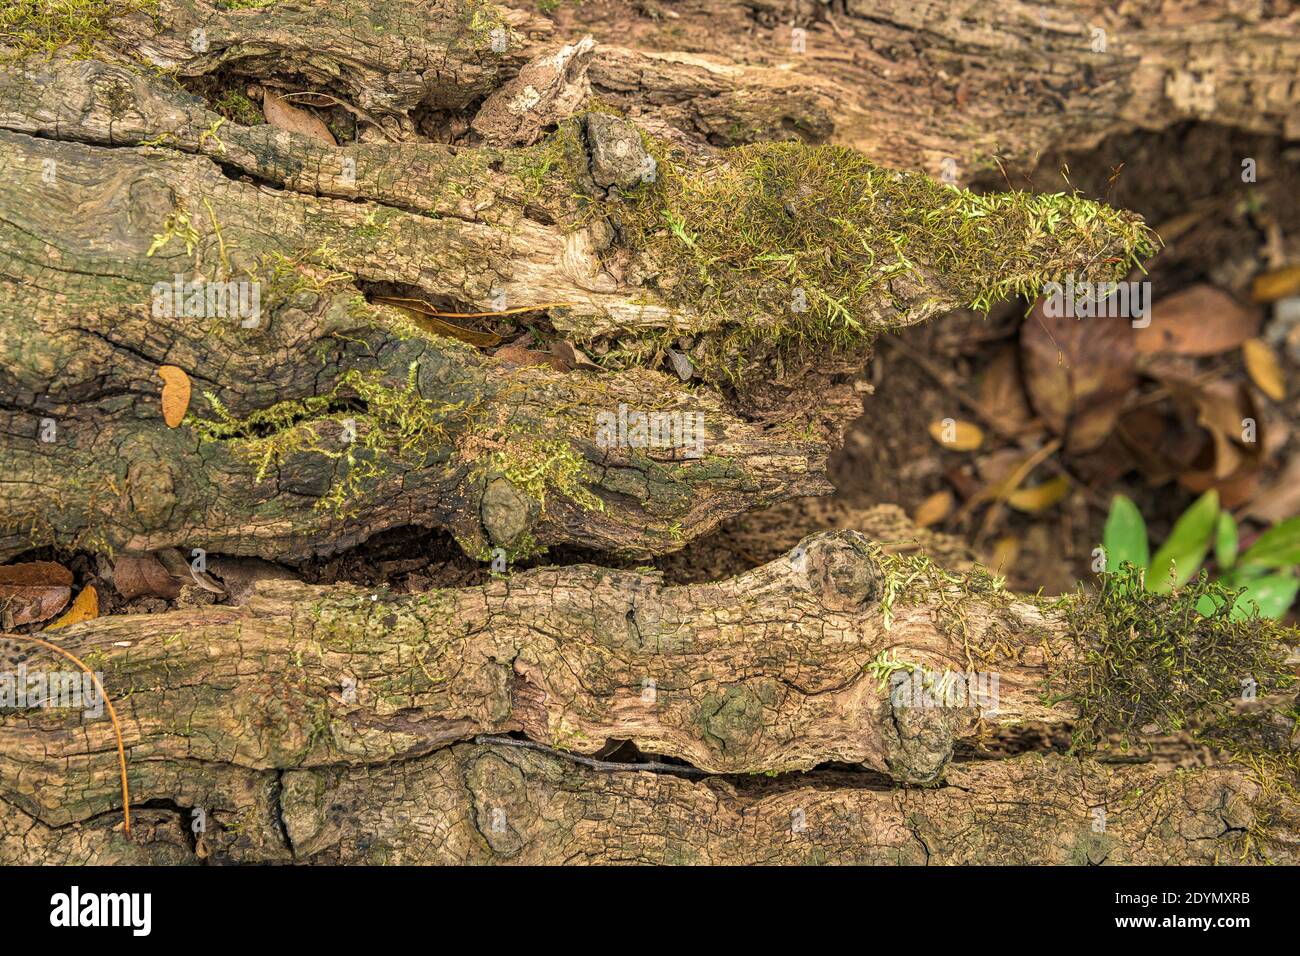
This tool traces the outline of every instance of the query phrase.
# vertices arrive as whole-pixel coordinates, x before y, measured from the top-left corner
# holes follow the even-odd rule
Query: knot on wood
[[[882,591],[883,575],[877,556],[877,550],[865,536],[857,532],[845,531],[820,534],[804,539],[796,549],[795,555],[809,586],[818,593],[824,606],[834,611],[852,611],[867,603],[878,599]]]
[[[644,145],[637,127],[625,118],[603,113],[592,113],[584,118],[583,127],[590,176],[594,191],[601,195],[611,196],[616,192],[627,192],[643,182],[649,170],[653,169],[653,160]]]

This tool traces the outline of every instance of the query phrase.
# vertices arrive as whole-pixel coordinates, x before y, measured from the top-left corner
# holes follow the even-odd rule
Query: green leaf
[[[1146,581],[1149,590],[1158,593],[1167,593],[1175,586],[1185,583],[1199,568],[1204,560],[1216,525],[1219,509],[1218,492],[1212,488],[1195,501],[1176,522],[1169,537],[1153,558]]]
[[[1242,556],[1241,563],[1269,567],[1283,567],[1300,563],[1300,517],[1294,517],[1278,524],[1261,534],[1252,547]]]
[[[1107,571],[1118,571],[1126,560],[1139,568],[1147,568],[1149,560],[1149,548],[1147,531],[1140,511],[1129,498],[1121,494],[1115,494],[1104,529],[1103,544]]]
[[[1215,532],[1215,556],[1221,571],[1226,571],[1232,568],[1236,561],[1239,542],[1239,533],[1237,524],[1231,513],[1225,510],[1219,514]]]
[[[1288,574],[1277,574],[1255,579],[1247,583],[1244,591],[1235,603],[1232,614],[1234,619],[1247,618],[1256,607],[1260,617],[1278,620],[1282,618],[1293,603],[1300,586],[1300,580]]]

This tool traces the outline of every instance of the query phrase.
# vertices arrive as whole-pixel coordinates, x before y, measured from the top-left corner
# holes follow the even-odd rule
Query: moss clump
[[[312,452],[343,464],[342,474],[335,477],[328,492],[315,503],[342,518],[356,513],[359,500],[396,469],[424,466],[431,455],[449,446],[449,432],[465,427],[479,407],[478,398],[451,403],[435,402],[420,396],[417,382],[418,364],[411,364],[405,386],[396,388],[384,382],[381,373],[352,370],[345,374],[330,394],[280,403],[236,419],[212,393],[204,393],[217,416],[215,421],[191,416],[188,420],[203,441],[234,442],[239,457],[256,466],[255,481],[260,482],[290,455]]]
[[[251,99],[242,91],[231,89],[226,91],[212,103],[215,110],[231,121],[244,126],[264,125],[265,121],[263,113]]]
[[[1286,652],[1281,640],[1287,629],[1259,616],[1233,620],[1235,593],[1202,573],[1196,581],[1167,595],[1146,591],[1141,570],[1126,563],[1120,571],[1104,575],[1099,593],[1080,596],[1065,605],[1065,616],[1076,647],[1059,661],[1048,678],[1048,693],[1057,700],[1071,700],[1080,712],[1074,735],[1075,747],[1092,747],[1109,735],[1118,735],[1126,747],[1130,738],[1156,727],[1160,733],[1174,733],[1194,722],[1214,723],[1228,715],[1233,700],[1242,698],[1244,681],[1253,681],[1262,694],[1288,685],[1293,679],[1285,667]],[[1196,605],[1208,596],[1216,610],[1206,616],[1198,612]]]
[[[732,338],[718,355],[736,354],[755,340],[851,346],[930,311],[962,305],[986,312],[994,302],[1016,295],[1036,297],[1045,283],[1074,273],[1093,281],[1118,280],[1155,249],[1155,238],[1138,217],[1074,195],[1014,192],[982,195],[944,185],[921,175],[883,169],[848,147],[766,142],[730,150],[719,165],[703,172],[674,164],[657,145],[647,141],[647,151],[656,159],[656,176],[619,199],[596,204],[660,272],[654,282],[669,303],[685,302],[706,317],[735,327]]]
[[[566,439],[537,439],[515,429],[505,440],[506,447],[489,455],[481,477],[498,473],[538,503],[544,513],[548,493],[558,493],[588,510],[604,510],[604,502],[586,487],[588,463]]]
[[[51,55],[64,47],[75,47],[74,55],[83,58],[92,56],[97,48],[109,39],[108,24],[111,19],[155,7],[158,0],[6,0],[0,11],[0,47],[9,48],[7,52],[0,51],[0,62],[20,59],[33,54]]]

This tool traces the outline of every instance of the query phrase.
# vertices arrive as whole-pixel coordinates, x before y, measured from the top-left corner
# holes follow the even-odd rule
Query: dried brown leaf
[[[1169,353],[1193,356],[1208,356],[1230,351],[1258,333],[1261,321],[1259,310],[1243,306],[1231,296],[1212,286],[1201,283],[1161,299],[1153,305],[1150,325],[1134,331],[1135,348],[1141,353]]]
[[[335,138],[326,125],[311,112],[292,105],[271,90],[263,90],[263,113],[268,124],[273,127],[308,137],[330,146],[337,146]]]
[[[144,595],[171,600],[179,594],[180,584],[164,567],[157,557],[151,554],[139,555],[124,555],[117,558],[113,567],[113,586],[126,601]]]
[[[42,622],[60,612],[67,604],[71,596],[72,574],[59,563],[47,561],[36,561],[0,567],[0,608],[4,613],[7,627]]]
[[[1021,328],[1021,359],[1026,389],[1034,409],[1054,433],[1066,437],[1068,449],[1074,454],[1097,448],[1113,429],[1137,381],[1133,331],[1128,321],[1117,318],[1048,317],[1041,302],[1036,305]]]
[[[171,365],[159,366],[158,374],[164,383],[161,399],[163,416],[168,427],[174,428],[179,426],[184,418],[191,400],[191,384],[188,375],[179,367]]]

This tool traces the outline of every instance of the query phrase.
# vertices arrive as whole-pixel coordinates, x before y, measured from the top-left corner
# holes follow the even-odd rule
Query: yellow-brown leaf
[[[48,631],[62,628],[84,621],[93,620],[99,616],[99,607],[97,591],[93,586],[88,585],[79,594],[68,611],[55,622],[44,629]]]
[[[994,544],[989,567],[994,574],[1005,575],[1013,568],[1019,555],[1020,547],[1020,539],[1010,535],[999,538]]]
[[[1300,293],[1300,265],[1291,265],[1259,275],[1255,278],[1252,289],[1252,299],[1259,303],[1269,303]]]
[[[159,366],[158,374],[164,383],[161,402],[164,420],[169,427],[174,428],[180,425],[186,414],[191,398],[191,386],[189,377],[181,368],[171,365]]]
[[[1283,371],[1273,350],[1262,339],[1252,338],[1243,343],[1242,350],[1246,369],[1252,381],[1264,394],[1274,401],[1281,402],[1286,396],[1286,387]]]
[[[1036,513],[1046,510],[1063,500],[1070,490],[1070,482],[1063,476],[1056,476],[1038,485],[1019,489],[1008,496],[1007,503],[1018,510],[1029,513]]]
[[[948,516],[954,504],[954,495],[946,489],[929,496],[917,509],[914,518],[915,523],[921,527],[928,527],[938,523]]]
[[[972,451],[980,447],[984,437],[982,429],[973,423],[949,418],[932,422],[929,426],[929,433],[933,439],[947,449],[961,452]]]

